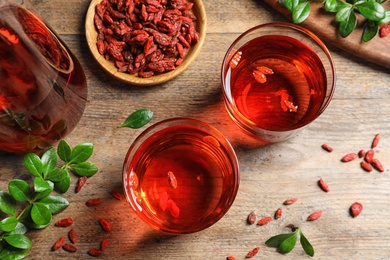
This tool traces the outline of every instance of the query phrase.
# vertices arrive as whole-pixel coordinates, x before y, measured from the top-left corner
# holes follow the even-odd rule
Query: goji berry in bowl
[[[95,59],[103,69],[116,78],[132,85],[147,86],[161,84],[176,77],[189,67],[199,54],[206,37],[206,14],[202,0],[120,0],[116,1],[102,0],[92,0],[87,12],[85,26],[87,42],[90,50]]]
[[[128,150],[123,167],[123,187],[128,201],[140,219],[157,229],[172,234],[183,234],[197,232],[209,227],[221,219],[229,209],[235,199],[239,185],[239,168],[237,158],[233,149],[227,139],[214,127],[198,120],[187,118],[175,118],[162,121],[150,127],[138,136]]]

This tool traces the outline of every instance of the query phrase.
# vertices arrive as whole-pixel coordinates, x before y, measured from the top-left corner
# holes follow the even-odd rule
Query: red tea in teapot
[[[84,71],[78,61],[57,35],[33,12],[20,5],[7,4],[0,7],[0,150],[17,153],[34,152],[39,152],[49,147],[69,133],[76,126],[82,115],[85,107],[87,95],[87,89]]]

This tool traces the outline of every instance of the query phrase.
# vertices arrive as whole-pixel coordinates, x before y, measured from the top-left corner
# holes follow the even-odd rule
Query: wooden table
[[[287,231],[284,227],[290,223],[300,226],[314,247],[316,259],[390,259],[390,88],[390,75],[387,69],[354,57],[330,45],[337,72],[337,85],[333,100],[323,115],[294,138],[282,143],[265,146],[259,146],[237,137],[239,132],[225,111],[221,98],[220,67],[225,51],[239,34],[256,25],[267,22],[288,21],[261,0],[204,0],[208,18],[207,39],[199,57],[182,75],[163,85],[152,87],[134,87],[119,82],[106,75],[92,57],[87,47],[84,31],[85,15],[89,4],[89,0],[31,0],[35,7],[54,29],[58,32],[82,63],[86,73],[89,89],[88,103],[83,117],[76,129],[65,139],[72,145],[87,141],[95,144],[95,153],[91,159],[99,168],[99,173],[90,179],[80,193],[75,194],[72,188],[65,195],[70,202],[68,209],[53,218],[53,222],[66,217],[72,217],[76,221],[73,227],[78,235],[78,253],[71,254],[62,250],[51,252],[50,248],[59,237],[67,234],[68,229],[51,226],[43,230],[27,233],[34,245],[30,252],[30,259],[48,259],[67,258],[88,259],[87,250],[92,247],[98,247],[101,239],[107,237],[111,243],[100,258],[109,259],[225,259],[229,254],[243,260],[248,251],[257,246],[261,248],[255,259],[300,259],[309,258],[299,245],[285,257],[263,243],[272,236]],[[201,232],[189,235],[177,236],[164,235],[152,229],[139,220],[126,201],[119,201],[112,198],[109,191],[121,189],[121,170],[124,157],[131,143],[147,126],[137,130],[117,128],[133,111],[146,107],[154,111],[155,115],[150,124],[172,117],[195,117],[215,126],[232,142],[240,162],[241,182],[237,197],[229,212],[215,225]],[[348,163],[341,163],[340,159],[344,154],[370,148],[371,140],[377,132],[381,134],[381,141],[375,152],[385,167],[385,172],[364,172],[360,167],[358,160]],[[0,189],[6,189],[9,180],[23,173],[22,157],[0,153]],[[274,221],[265,226],[247,225],[246,218],[251,211],[255,211],[259,217],[273,214],[281,206],[284,211],[282,218]],[[365,206],[360,216],[353,218],[349,215],[349,208],[357,200]],[[112,231],[106,235],[95,220],[102,216],[112,223]],[[93,197],[100,197],[105,200],[98,208],[87,208],[84,201]],[[315,211],[323,211],[322,217],[314,222],[306,222],[307,215]],[[328,194],[319,189],[317,182],[322,177],[332,190]],[[289,206],[282,205],[283,201],[296,196],[299,201]],[[334,147],[333,153],[326,153],[321,147],[324,142]],[[72,187],[77,183],[73,175]]]

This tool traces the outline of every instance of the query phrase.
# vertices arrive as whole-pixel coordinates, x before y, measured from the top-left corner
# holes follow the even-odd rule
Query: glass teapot
[[[79,62],[64,43],[48,25],[42,19],[28,2],[22,0],[20,1],[0,0],[0,150],[21,154],[28,152],[42,152],[71,132],[80,120],[85,108],[87,97],[87,88],[85,74]]]

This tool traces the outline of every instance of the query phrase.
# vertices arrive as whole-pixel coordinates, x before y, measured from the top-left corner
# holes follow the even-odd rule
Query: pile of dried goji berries
[[[156,74],[174,70],[178,66],[182,63],[184,58],[192,45],[198,42],[199,38],[199,34],[196,30],[194,22],[197,18],[192,12],[193,3],[186,0],[102,0],[102,2],[96,6],[94,21],[95,26],[98,32],[97,43],[98,51],[108,60],[113,60],[118,71],[132,74],[136,74],[140,77],[150,77]]]

